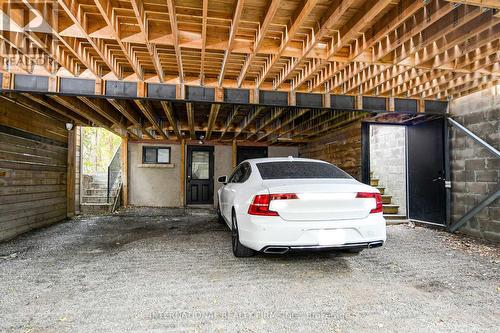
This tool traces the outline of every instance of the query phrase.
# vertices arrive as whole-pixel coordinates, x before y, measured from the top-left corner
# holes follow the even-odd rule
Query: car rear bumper
[[[283,254],[288,252],[319,251],[334,251],[346,249],[357,249],[374,248],[382,246],[384,243],[384,241],[377,241],[373,242],[355,243],[350,243],[335,245],[312,245],[290,246],[267,246],[261,249],[261,252],[272,254]]]
[[[385,220],[381,214],[371,214],[363,219],[327,221],[310,221],[296,222],[286,221],[279,217],[270,217],[246,215],[239,217],[238,224],[240,242],[247,247],[259,251],[270,252],[268,248],[283,248],[283,252],[294,251],[315,251],[354,248],[369,248],[383,245],[386,239],[386,225]]]

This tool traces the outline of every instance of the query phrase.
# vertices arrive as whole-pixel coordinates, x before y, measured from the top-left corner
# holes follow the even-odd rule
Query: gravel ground
[[[422,227],[388,226],[388,243],[382,248],[367,250],[357,256],[350,256],[320,253],[278,256],[262,255],[247,259],[234,259],[230,249],[230,232],[216,222],[215,216],[199,210],[186,215],[180,210],[155,209],[123,210],[115,215],[80,218],[23,235],[9,242],[0,244],[0,331],[29,332],[151,331],[172,332],[238,331],[247,332],[279,331],[310,332],[328,331],[351,332],[385,331],[426,332],[497,332],[500,325],[500,309],[499,248],[478,243],[473,240]]]

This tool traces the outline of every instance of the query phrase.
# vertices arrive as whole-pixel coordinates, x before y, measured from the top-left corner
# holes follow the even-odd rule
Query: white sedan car
[[[385,221],[382,215],[382,197],[377,189],[359,182],[334,165],[326,162],[309,159],[287,157],[289,158],[267,158],[247,160],[240,164],[229,178],[225,176],[219,177],[218,181],[224,184],[218,192],[219,204],[218,209],[219,219],[227,224],[232,231],[232,240],[233,252],[236,257],[249,257],[258,252],[280,254],[296,250],[344,250],[349,252],[358,253],[364,249],[382,246],[386,239]]]
[[[357,253],[364,249],[382,246],[386,239],[386,225],[382,212],[382,198],[377,189],[359,182],[337,167],[329,163],[317,160],[287,157],[289,158],[268,158],[247,160],[238,165],[230,177],[223,176],[218,178],[219,182],[224,184],[218,192],[219,207],[218,211],[220,220],[228,225],[232,231],[232,247],[235,257],[251,257],[257,251],[267,253],[280,254],[296,250],[342,250]]]

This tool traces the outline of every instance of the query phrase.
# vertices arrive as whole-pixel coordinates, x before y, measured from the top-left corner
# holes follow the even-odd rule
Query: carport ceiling
[[[497,83],[499,75],[500,31],[499,2],[495,0],[446,1],[442,0],[240,0],[217,1],[213,0],[60,0],[49,1],[15,0],[2,2],[1,49],[4,57],[16,54],[20,62],[10,61],[9,71],[32,72],[97,78],[209,86],[284,90],[439,99],[464,95]],[[41,54],[54,61],[34,66]]]
[[[226,141],[236,140],[280,144],[294,144],[308,141],[367,116],[374,111],[428,112],[427,103],[461,96],[498,84],[500,75],[500,4],[496,1],[462,1],[458,3],[442,0],[306,0],[302,1],[276,0],[144,0],[60,0],[49,1],[13,0],[2,2],[0,17],[0,55],[3,59],[2,97],[36,112],[82,125],[100,126],[130,139],[198,139]],[[231,91],[237,95],[244,90],[246,101],[235,101],[225,97]],[[424,116],[390,116],[397,122]],[[365,101],[381,106],[367,108]],[[346,108],[345,98],[352,100]]]

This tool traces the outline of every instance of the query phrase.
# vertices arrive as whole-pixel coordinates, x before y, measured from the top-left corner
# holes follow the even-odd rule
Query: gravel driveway
[[[21,236],[12,241],[0,244],[0,331],[29,332],[151,331],[228,332],[317,332],[321,331],[364,332],[377,330],[415,332],[443,331],[458,332],[497,332],[500,325],[500,307],[499,248],[431,229],[401,225],[388,227],[388,241],[385,247],[365,251],[358,256],[346,256],[330,254],[291,254],[283,256],[260,255],[247,259],[234,259],[230,249],[230,232],[216,222],[215,216],[202,211],[193,211],[187,215],[181,210],[157,209],[129,209],[115,215],[80,218]]]

